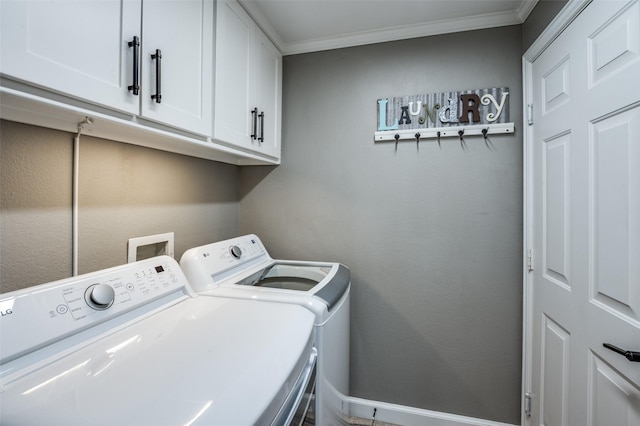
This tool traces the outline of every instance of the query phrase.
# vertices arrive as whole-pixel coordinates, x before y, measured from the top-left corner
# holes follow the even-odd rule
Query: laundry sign
[[[377,132],[475,125],[490,125],[509,122],[509,89],[505,87],[436,93],[377,99],[378,121]]]

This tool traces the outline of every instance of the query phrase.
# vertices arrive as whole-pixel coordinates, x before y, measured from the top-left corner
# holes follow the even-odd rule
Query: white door
[[[1,0],[0,5],[0,71],[5,75],[88,101],[131,113],[137,114],[139,110],[139,96],[134,96],[127,86],[133,85],[133,48],[128,47],[134,36],[140,37],[141,0],[106,0],[96,1],[74,0],[45,1],[29,0]]]
[[[640,352],[640,83],[640,1],[594,0],[531,65],[531,96],[533,125],[529,132],[530,206],[528,241],[533,254],[533,269],[527,279],[532,289],[531,331],[532,344],[526,357],[531,360],[531,417],[525,420],[532,425],[561,426],[565,425],[640,426],[640,362],[630,362],[623,356],[603,347],[606,342],[627,350]]]
[[[213,53],[214,19],[213,0],[143,0],[143,6],[141,72],[142,78],[141,116],[203,135],[210,135],[213,121]],[[158,50],[161,58],[153,58]],[[161,97],[156,97],[159,88]]]

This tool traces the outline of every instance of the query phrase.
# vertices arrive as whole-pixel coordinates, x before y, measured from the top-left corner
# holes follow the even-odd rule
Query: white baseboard
[[[368,419],[372,419],[374,408],[376,409],[375,420],[382,422],[386,422],[404,426],[515,426],[515,425],[451,414],[410,407],[394,404],[374,401],[351,397],[346,397],[344,406],[350,416]]]

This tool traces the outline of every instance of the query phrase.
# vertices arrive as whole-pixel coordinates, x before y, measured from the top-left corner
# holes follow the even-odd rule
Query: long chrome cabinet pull
[[[259,109],[255,108],[254,109],[250,111],[252,115],[252,132],[250,136],[254,141],[257,137],[257,124],[258,110]]]
[[[162,99],[161,90],[161,61],[162,55],[160,49],[156,49],[156,53],[151,55],[152,59],[156,60],[156,93],[153,95],[151,95],[151,99],[155,100],[156,103],[161,103],[161,97]]]
[[[132,85],[128,86],[128,90],[132,91],[133,95],[139,95],[139,51],[140,41],[138,36],[134,36],[132,41],[128,42],[128,47],[133,47],[133,81]]]
[[[640,362],[640,352],[630,351],[622,349],[613,345],[609,343],[603,343],[604,347],[626,357],[629,361],[634,362]]]
[[[264,142],[264,112],[262,112],[259,114],[260,120],[260,136],[258,139],[260,143]]]

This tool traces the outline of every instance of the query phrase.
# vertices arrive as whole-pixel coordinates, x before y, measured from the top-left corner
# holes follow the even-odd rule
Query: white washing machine
[[[177,262],[170,257],[163,256],[0,295],[0,424],[7,425],[288,425],[303,398],[307,384],[311,383],[316,356],[314,337],[314,315],[300,307],[269,303],[257,305],[249,301],[195,296]]]
[[[322,426],[344,424],[343,404],[349,391],[350,270],[338,263],[314,262],[272,259],[258,237],[252,234],[189,249],[182,256],[180,264],[193,289],[201,295],[272,302],[302,306],[315,314],[315,323],[318,358],[315,399],[315,419],[317,425]]]

